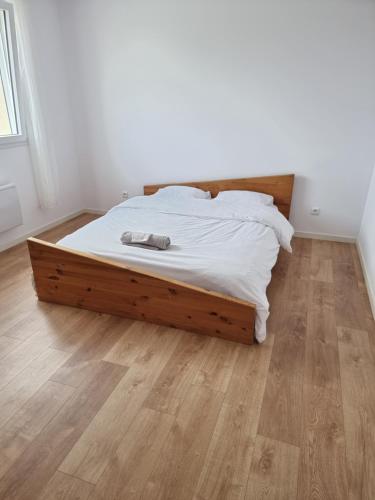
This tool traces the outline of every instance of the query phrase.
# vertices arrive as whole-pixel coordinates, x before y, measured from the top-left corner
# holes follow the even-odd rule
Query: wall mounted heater
[[[0,232],[3,232],[7,230],[20,225],[23,223],[22,214],[16,187],[14,184],[9,184],[5,185],[0,185]]]

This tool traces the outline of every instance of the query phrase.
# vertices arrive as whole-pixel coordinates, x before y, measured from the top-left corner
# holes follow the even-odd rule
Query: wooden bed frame
[[[30,237],[28,244],[37,295],[40,301],[52,302],[159,324],[247,344],[254,343],[254,328],[256,308],[252,303],[164,277],[141,268],[132,267],[90,254],[73,250]],[[178,185],[187,185],[211,191],[213,198],[219,191],[230,190],[251,190],[273,195],[275,204],[285,216],[289,217],[294,181],[294,175],[279,176],[183,183]],[[144,195],[154,194],[160,187],[179,184],[173,183],[160,185],[144,186]]]

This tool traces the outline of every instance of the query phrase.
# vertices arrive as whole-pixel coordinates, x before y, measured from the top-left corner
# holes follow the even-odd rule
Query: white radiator
[[[2,232],[17,226],[21,225],[23,223],[21,209],[17,192],[15,184],[8,184],[0,186],[0,232]]]

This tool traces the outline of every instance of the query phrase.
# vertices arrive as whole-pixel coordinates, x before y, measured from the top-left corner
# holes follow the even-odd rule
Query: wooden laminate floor
[[[268,338],[264,344],[249,347],[193,334],[70,308],[37,302],[31,284],[31,272],[25,243],[0,255],[0,499],[148,499],[175,500],[258,499],[375,499],[375,330],[355,245],[303,239],[295,239],[293,256],[281,252],[268,293],[271,305]],[[45,234],[43,238],[54,241],[91,220],[94,216],[84,215]]]

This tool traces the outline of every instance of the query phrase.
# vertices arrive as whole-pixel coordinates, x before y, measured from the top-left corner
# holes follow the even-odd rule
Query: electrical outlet
[[[320,208],[318,207],[312,207],[311,210],[311,215],[315,215],[316,216],[320,215]]]
[[[123,191],[122,194],[122,200],[124,201],[128,200],[129,196],[129,193],[127,191]]]

